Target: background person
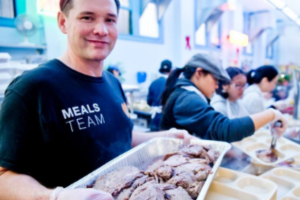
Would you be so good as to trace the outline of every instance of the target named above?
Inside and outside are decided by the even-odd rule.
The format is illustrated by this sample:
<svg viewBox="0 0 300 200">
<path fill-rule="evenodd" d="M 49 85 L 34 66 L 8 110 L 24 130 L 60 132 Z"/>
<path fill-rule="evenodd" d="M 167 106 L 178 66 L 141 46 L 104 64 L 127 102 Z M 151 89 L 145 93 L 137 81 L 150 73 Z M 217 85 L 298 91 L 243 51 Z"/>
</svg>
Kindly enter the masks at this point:
<svg viewBox="0 0 300 200">
<path fill-rule="evenodd" d="M 216 91 L 217 94 L 214 95 L 211 102 L 211 106 L 217 111 L 221 113 L 231 119 L 237 118 L 244 117 L 249 115 L 248 111 L 245 108 L 240 100 L 243 96 L 244 89 L 246 88 L 247 84 L 247 80 L 246 76 L 242 70 L 238 68 L 234 67 L 230 67 L 226 69 L 226 70 L 232 81 L 228 84 L 221 81 L 219 83 L 219 87 Z"/>
<path fill-rule="evenodd" d="M 287 125 L 286 121 L 280 112 L 273 109 L 269 109 L 263 112 L 241 118 L 231 119 L 214 110 L 209 103 L 210 99 L 218 88 L 218 81 L 231 82 L 230 78 L 225 70 L 221 66 L 219 61 L 209 55 L 197 54 L 191 58 L 184 68 L 174 70 L 168 78 L 166 88 L 162 97 L 163 109 L 163 113 L 161 125 L 161 129 L 168 129 L 171 127 L 182 128 L 186 129 L 190 133 L 204 139 L 225 141 L 230 142 L 239 141 L 246 137 L 251 136 L 258 129 L 269 123 L 274 123 L 280 120 L 283 122 L 283 127 L 278 129 L 278 135 L 281 136 L 284 132 Z M 179 79 L 178 78 L 182 72 L 185 78 Z"/>
</svg>

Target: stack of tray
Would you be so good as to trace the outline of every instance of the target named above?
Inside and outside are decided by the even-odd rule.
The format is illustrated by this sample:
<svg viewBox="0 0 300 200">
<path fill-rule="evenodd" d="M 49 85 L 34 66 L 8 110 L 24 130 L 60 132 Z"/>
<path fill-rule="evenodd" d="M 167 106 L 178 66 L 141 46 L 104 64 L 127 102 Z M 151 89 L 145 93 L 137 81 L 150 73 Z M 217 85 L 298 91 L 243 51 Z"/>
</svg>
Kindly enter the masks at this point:
<svg viewBox="0 0 300 200">
<path fill-rule="evenodd" d="M 206 200 L 276 200 L 277 185 L 269 180 L 265 180 L 262 178 L 243 173 L 223 168 L 219 168 L 219 169 L 212 183 L 205 199 Z"/>
<path fill-rule="evenodd" d="M 85 188 L 94 184 L 95 180 L 99 177 L 110 172 L 125 166 L 134 166 L 142 170 L 146 169 L 154 160 L 174 151 L 178 150 L 179 146 L 182 145 L 182 140 L 177 139 L 157 138 L 140 145 L 116 158 L 93 172 L 80 180 L 69 186 L 68 188 Z M 192 140 L 191 143 L 194 144 L 207 145 L 211 145 L 212 149 L 220 152 L 220 155 L 218 159 L 215 163 L 212 169 L 212 173 L 208 177 L 197 199 L 198 200 L 204 200 L 205 196 L 214 177 L 217 170 L 218 169 L 225 154 L 231 147 L 229 143 L 213 141 L 199 140 Z"/>
<path fill-rule="evenodd" d="M 277 195 L 277 200 L 299 200 L 300 198 L 300 172 L 295 171 L 287 168 L 276 168 L 260 176 L 262 177 L 262 178 L 270 180 L 277 184 L 278 188 Z"/>
<path fill-rule="evenodd" d="M 242 141 L 233 143 L 234 146 L 240 149 L 245 153 L 249 155 L 254 161 L 256 163 L 261 164 L 265 166 L 277 166 L 278 164 L 297 156 L 300 155 L 300 145 L 282 137 L 277 140 L 276 149 L 276 150 L 278 154 L 278 160 L 275 162 L 270 163 L 266 162 L 263 161 L 258 158 L 257 159 L 256 151 L 265 149 L 266 150 L 270 148 L 270 146 L 272 138 L 270 133 L 266 131 L 261 131 L 256 133 L 252 136 L 244 139 Z"/>
</svg>

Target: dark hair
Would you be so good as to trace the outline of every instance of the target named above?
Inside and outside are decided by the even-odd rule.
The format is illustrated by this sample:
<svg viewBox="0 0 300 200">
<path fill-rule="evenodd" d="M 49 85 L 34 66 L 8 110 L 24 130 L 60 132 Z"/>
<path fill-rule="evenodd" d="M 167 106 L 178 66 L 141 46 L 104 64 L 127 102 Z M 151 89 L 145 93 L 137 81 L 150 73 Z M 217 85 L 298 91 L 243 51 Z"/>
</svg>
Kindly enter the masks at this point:
<svg viewBox="0 0 300 200">
<path fill-rule="evenodd" d="M 244 71 L 236 67 L 228 67 L 226 70 L 231 79 L 231 80 L 236 76 L 242 74 L 246 76 L 247 75 L 243 72 Z M 220 81 L 219 82 L 219 86 L 217 90 L 216 89 L 216 93 L 226 99 L 229 97 L 229 94 L 225 92 L 223 92 L 223 87 L 221 86 L 230 84 L 228 82 Z"/>
<path fill-rule="evenodd" d="M 173 91 L 174 89 L 174 87 L 181 73 L 183 73 L 185 78 L 190 80 L 196 71 L 197 67 L 191 67 L 187 65 L 185 67 L 181 68 L 176 68 L 176 69 L 172 71 L 167 80 L 167 82 L 163 94 L 162 92 L 161 101 L 163 107 L 166 103 L 169 97 Z M 208 71 L 204 70 L 201 71 L 206 75 L 209 73 Z"/>
<path fill-rule="evenodd" d="M 60 0 L 59 4 L 60 8 L 60 9 L 64 14 L 68 16 L 70 10 L 73 6 L 73 0 Z M 120 4 L 119 0 L 115 0 L 115 1 L 117 8 L 117 14 L 118 12 L 119 14 Z"/>
<path fill-rule="evenodd" d="M 254 83 L 259 84 L 262 80 L 262 79 L 266 77 L 270 83 L 278 74 L 278 72 L 274 66 L 266 65 L 267 66 L 262 66 L 254 70 L 249 71 L 247 75 L 247 80 L 249 85 L 253 84 Z"/>
</svg>

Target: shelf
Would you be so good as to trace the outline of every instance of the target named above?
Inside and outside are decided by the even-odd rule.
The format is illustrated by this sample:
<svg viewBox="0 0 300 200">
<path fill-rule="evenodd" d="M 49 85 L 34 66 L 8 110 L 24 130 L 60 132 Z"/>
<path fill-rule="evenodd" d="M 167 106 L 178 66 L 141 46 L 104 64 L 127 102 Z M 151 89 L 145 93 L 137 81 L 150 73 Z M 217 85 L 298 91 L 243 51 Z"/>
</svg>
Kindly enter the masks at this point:
<svg viewBox="0 0 300 200">
<path fill-rule="evenodd" d="M 46 46 L 35 46 L 34 44 L 34 46 L 16 45 L 0 44 L 0 48 L 5 48 L 20 49 L 35 49 L 41 52 L 42 51 L 46 50 Z"/>
</svg>

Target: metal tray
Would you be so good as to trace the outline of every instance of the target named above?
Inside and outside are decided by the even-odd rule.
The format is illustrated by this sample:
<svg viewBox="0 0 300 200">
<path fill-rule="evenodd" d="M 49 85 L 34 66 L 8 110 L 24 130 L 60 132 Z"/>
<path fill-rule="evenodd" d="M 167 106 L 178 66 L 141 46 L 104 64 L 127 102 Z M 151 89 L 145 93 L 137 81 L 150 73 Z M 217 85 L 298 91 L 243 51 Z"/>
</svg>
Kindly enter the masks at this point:
<svg viewBox="0 0 300 200">
<path fill-rule="evenodd" d="M 111 161 L 101 167 L 68 187 L 69 189 L 76 188 L 85 188 L 88 186 L 93 185 L 97 178 L 110 172 L 125 166 L 133 166 L 143 170 L 152 163 L 154 160 L 174 151 L 178 150 L 179 146 L 182 145 L 182 140 L 177 139 L 159 138 L 155 138 L 138 146 L 123 154 Z M 225 142 L 212 141 L 204 140 L 198 140 L 196 139 L 191 141 L 191 144 L 211 145 L 213 149 L 219 151 L 220 155 L 218 159 L 212 169 L 213 174 L 212 172 L 208 177 L 197 199 L 198 200 L 204 200 L 204 199 L 217 170 L 218 169 L 225 154 L 231 147 L 231 145 Z"/>
</svg>

